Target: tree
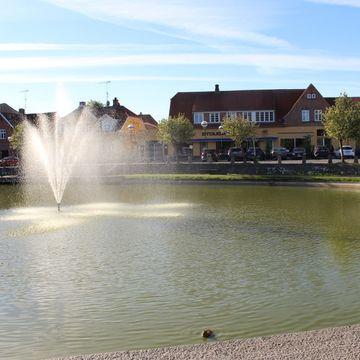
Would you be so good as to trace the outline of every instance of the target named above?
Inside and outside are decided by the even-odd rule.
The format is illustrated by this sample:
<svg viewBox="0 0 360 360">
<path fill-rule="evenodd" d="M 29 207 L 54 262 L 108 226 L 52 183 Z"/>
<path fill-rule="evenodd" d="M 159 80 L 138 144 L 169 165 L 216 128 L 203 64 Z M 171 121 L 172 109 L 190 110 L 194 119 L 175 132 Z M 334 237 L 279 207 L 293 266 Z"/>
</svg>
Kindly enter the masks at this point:
<svg viewBox="0 0 360 360">
<path fill-rule="evenodd" d="M 223 121 L 223 129 L 230 137 L 234 141 L 236 146 L 242 148 L 244 156 L 244 162 L 246 158 L 245 151 L 245 139 L 252 138 L 254 144 L 254 140 L 256 128 L 256 123 L 245 119 L 241 116 L 237 116 L 235 117 L 225 117 Z M 254 152 L 256 151 L 254 145 Z"/>
<path fill-rule="evenodd" d="M 189 120 L 182 114 L 178 114 L 178 115 L 174 117 L 170 117 L 161 121 L 158 126 L 159 131 L 158 134 L 159 139 L 163 141 L 168 144 L 172 144 L 175 150 L 175 155 L 178 162 L 178 154 L 181 145 L 188 142 L 193 138 L 194 134 L 194 130 L 193 126 Z"/>
<path fill-rule="evenodd" d="M 86 105 L 90 108 L 94 110 L 96 111 L 94 112 L 98 112 L 104 108 L 104 104 L 102 102 L 95 100 L 92 100 L 88 101 Z"/>
<path fill-rule="evenodd" d="M 354 102 L 351 98 L 349 98 L 345 92 L 336 99 L 335 104 L 327 109 L 323 117 L 323 121 L 326 133 L 331 137 L 339 141 L 340 146 L 341 162 L 345 162 L 342 149 L 344 140 L 355 139 L 360 138 L 360 124 L 359 126 L 360 118 L 360 106 Z"/>
<path fill-rule="evenodd" d="M 20 153 L 22 149 L 24 142 L 25 122 L 23 121 L 16 125 L 16 126 L 13 131 L 9 140 L 11 149 L 15 151 L 16 153 Z"/>
</svg>

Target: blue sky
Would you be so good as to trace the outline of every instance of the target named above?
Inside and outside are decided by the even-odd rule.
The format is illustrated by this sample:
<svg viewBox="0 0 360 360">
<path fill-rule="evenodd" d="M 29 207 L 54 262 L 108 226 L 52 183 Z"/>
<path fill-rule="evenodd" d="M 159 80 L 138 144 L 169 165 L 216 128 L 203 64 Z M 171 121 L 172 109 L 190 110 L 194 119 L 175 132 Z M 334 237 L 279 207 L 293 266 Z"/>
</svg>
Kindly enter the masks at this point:
<svg viewBox="0 0 360 360">
<path fill-rule="evenodd" d="M 42 112 L 59 110 L 62 114 L 76 107 L 79 101 L 93 99 L 106 102 L 104 81 L 112 81 L 109 86 L 110 100 L 116 95 L 122 104 L 136 112 L 150 113 L 158 120 L 167 116 L 170 98 L 178 91 L 211 91 L 217 82 L 222 90 L 281 88 L 304 88 L 311 82 L 326 96 L 335 96 L 344 91 L 353 96 L 360 96 L 360 0 L 171 0 L 1 0 L 0 41 L 0 103 L 5 102 L 17 109 L 24 106 L 23 90 L 27 90 L 27 112 Z M 60 106 L 56 99 L 60 89 L 60 94 L 66 93 L 67 100 Z"/>
</svg>

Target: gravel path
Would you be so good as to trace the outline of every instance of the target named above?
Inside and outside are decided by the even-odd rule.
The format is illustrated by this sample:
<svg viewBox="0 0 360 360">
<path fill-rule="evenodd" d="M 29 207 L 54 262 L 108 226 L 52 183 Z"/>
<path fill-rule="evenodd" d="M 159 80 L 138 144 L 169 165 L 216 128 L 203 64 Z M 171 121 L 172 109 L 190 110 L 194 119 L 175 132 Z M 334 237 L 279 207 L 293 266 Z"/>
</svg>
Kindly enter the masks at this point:
<svg viewBox="0 0 360 360">
<path fill-rule="evenodd" d="M 194 360 L 207 359 L 205 360 L 218 359 L 224 360 L 233 359 L 247 360 L 260 359 L 271 359 L 275 360 L 290 359 L 308 360 L 309 359 L 319 360 L 344 359 L 349 360 L 356 359 L 360 359 L 360 325 L 349 326 L 304 332 L 240 340 L 222 341 L 199 345 L 183 346 L 133 351 L 100 354 L 86 355 L 62 358 L 62 360 L 146 360 L 151 359 L 162 360 L 167 359 Z"/>
</svg>

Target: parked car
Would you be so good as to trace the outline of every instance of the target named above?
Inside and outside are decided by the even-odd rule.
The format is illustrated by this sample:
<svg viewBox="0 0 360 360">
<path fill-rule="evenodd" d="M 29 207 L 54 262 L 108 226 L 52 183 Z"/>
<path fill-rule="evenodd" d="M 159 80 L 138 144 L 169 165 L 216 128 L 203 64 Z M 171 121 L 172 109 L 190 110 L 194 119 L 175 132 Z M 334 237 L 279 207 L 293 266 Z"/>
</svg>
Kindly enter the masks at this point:
<svg viewBox="0 0 360 360">
<path fill-rule="evenodd" d="M 19 165 L 19 158 L 15 156 L 10 156 L 0 159 L 0 167 L 15 167 Z"/>
<path fill-rule="evenodd" d="M 256 157 L 259 160 L 264 160 L 265 158 L 265 154 L 261 148 L 256 147 L 255 149 Z M 252 147 L 248 148 L 248 149 L 246 153 L 246 158 L 249 160 L 254 160 L 254 148 Z"/>
<path fill-rule="evenodd" d="M 212 161 L 216 162 L 218 161 L 218 157 L 215 149 L 203 149 L 202 153 L 201 154 L 201 161 L 206 162 L 209 154 L 211 155 Z"/>
<path fill-rule="evenodd" d="M 289 154 L 289 156 L 293 159 L 302 159 L 302 158 L 305 153 L 306 156 L 306 149 L 302 147 L 296 147 L 292 149 L 292 150 Z"/>
<path fill-rule="evenodd" d="M 276 160 L 279 155 L 282 159 L 287 159 L 289 155 L 289 150 L 287 148 L 281 147 L 275 147 L 277 148 L 273 148 L 271 152 L 271 157 Z"/>
<path fill-rule="evenodd" d="M 324 146 L 315 146 L 314 151 L 314 158 L 317 159 L 328 158 L 330 153 L 330 151 L 328 147 Z"/>
<path fill-rule="evenodd" d="M 225 161 L 229 160 L 229 157 L 227 153 L 225 152 L 221 153 L 218 153 L 217 156 L 219 161 L 223 160 L 227 160 Z"/>
<path fill-rule="evenodd" d="M 344 158 L 354 158 L 355 153 L 351 146 L 345 145 L 343 147 L 342 145 L 343 154 Z M 340 147 L 339 149 L 335 151 L 335 155 L 337 158 L 341 158 L 341 156 Z"/>
<path fill-rule="evenodd" d="M 242 161 L 243 159 L 243 152 L 242 148 L 236 147 L 231 147 L 228 151 L 228 161 L 230 161 L 233 156 L 234 158 L 234 160 L 237 161 Z"/>
</svg>

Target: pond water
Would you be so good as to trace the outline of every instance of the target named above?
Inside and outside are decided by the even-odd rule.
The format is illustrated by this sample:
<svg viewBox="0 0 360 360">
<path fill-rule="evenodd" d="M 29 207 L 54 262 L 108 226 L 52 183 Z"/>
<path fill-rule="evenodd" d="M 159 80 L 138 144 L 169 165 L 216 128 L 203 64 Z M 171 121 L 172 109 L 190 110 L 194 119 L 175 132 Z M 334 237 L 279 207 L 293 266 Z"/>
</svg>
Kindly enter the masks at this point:
<svg viewBox="0 0 360 360">
<path fill-rule="evenodd" d="M 112 185 L 104 186 L 71 186 L 66 193 L 62 213 L 57 213 L 50 195 L 42 188 L 29 189 L 25 198 L 20 187 L 0 186 L 0 359 L 35 359 L 75 354 L 135 349 L 202 342 L 201 331 L 205 328 L 212 328 L 221 340 L 360 323 L 360 192 L 322 189 L 255 186 L 213 185 Z"/>
</svg>

